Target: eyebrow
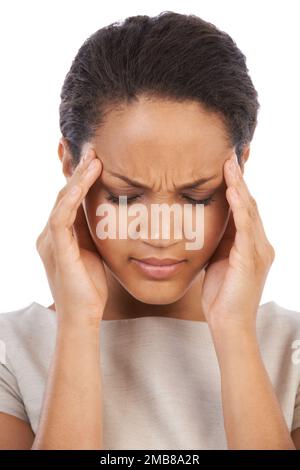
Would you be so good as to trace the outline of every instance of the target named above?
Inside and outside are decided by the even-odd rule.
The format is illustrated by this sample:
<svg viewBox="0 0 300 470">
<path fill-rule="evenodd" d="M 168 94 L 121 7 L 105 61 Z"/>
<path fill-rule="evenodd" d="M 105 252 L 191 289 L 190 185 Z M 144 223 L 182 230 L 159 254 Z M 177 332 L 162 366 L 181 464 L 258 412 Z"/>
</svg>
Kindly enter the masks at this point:
<svg viewBox="0 0 300 470">
<path fill-rule="evenodd" d="M 213 175 L 213 176 L 205 178 L 200 178 L 195 181 L 178 186 L 177 189 L 191 189 L 202 185 L 209 181 L 214 179 L 218 177 L 218 175 Z M 106 172 L 122 180 L 135 187 L 147 189 L 151 189 L 152 188 L 148 186 L 137 181 L 130 179 L 127 177 L 123 175 L 114 172 L 110 172 L 108 171 Z"/>
</svg>

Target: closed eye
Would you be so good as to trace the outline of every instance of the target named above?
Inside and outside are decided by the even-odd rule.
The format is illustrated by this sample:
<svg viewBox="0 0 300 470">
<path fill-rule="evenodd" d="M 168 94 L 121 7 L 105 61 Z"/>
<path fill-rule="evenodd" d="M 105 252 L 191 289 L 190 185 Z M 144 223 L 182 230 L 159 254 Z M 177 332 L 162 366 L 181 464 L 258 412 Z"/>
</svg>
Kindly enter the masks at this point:
<svg viewBox="0 0 300 470">
<path fill-rule="evenodd" d="M 203 199 L 195 199 L 188 196 L 183 196 L 186 200 L 195 205 L 200 204 L 204 204 L 202 205 L 206 206 L 210 204 L 214 201 L 213 196 Z M 121 201 L 119 199 L 120 196 L 116 196 L 111 193 L 110 192 L 106 199 L 114 204 L 120 205 Z M 139 195 L 135 196 L 127 197 L 127 203 L 128 205 L 137 200 L 142 196 Z M 126 201 L 125 199 L 124 202 Z"/>
<path fill-rule="evenodd" d="M 121 201 L 118 198 L 122 196 L 116 196 L 110 193 L 107 197 L 107 200 L 112 202 L 114 204 L 120 205 Z M 135 196 L 129 197 L 127 195 L 127 204 L 129 204 L 134 201 L 137 200 L 141 196 L 137 195 L 139 196 Z"/>
<path fill-rule="evenodd" d="M 212 196 L 211 196 L 205 199 L 194 199 L 190 197 L 186 196 L 184 196 L 187 200 L 193 204 L 197 205 L 198 204 L 204 204 L 202 205 L 206 206 L 212 203 L 212 202 L 216 200 L 212 198 L 214 197 Z"/>
</svg>

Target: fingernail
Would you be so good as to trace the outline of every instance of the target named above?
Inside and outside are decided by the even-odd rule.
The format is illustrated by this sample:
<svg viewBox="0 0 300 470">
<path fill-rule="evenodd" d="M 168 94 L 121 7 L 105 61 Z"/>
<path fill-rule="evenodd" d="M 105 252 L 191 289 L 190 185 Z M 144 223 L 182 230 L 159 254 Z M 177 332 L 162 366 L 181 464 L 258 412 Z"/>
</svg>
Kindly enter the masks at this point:
<svg viewBox="0 0 300 470">
<path fill-rule="evenodd" d="M 234 153 L 232 157 L 233 162 L 234 160 L 235 165 L 239 166 L 237 165 L 239 165 L 237 156 L 235 152 Z"/>
<path fill-rule="evenodd" d="M 231 172 L 234 176 L 238 176 L 239 174 L 239 166 L 236 154 L 235 154 L 231 157 L 230 162 L 230 168 L 229 168 Z"/>
<path fill-rule="evenodd" d="M 83 160 L 86 161 L 90 155 L 90 148 L 88 148 L 84 155 Z"/>
<path fill-rule="evenodd" d="M 81 162 L 79 163 L 83 164 L 90 158 L 92 153 L 91 150 L 93 150 L 89 147 L 83 156 Z"/>
<path fill-rule="evenodd" d="M 235 173 L 236 167 L 235 161 L 233 156 L 232 158 L 231 156 L 229 163 L 229 170 L 233 173 Z"/>
</svg>

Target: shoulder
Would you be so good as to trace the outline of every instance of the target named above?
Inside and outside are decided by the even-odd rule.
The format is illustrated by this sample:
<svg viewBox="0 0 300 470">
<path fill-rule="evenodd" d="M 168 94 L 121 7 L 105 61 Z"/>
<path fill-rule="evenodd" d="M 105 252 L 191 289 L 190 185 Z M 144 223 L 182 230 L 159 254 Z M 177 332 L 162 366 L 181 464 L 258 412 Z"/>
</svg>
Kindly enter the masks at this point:
<svg viewBox="0 0 300 470">
<path fill-rule="evenodd" d="M 275 326 L 279 326 L 286 325 L 290 327 L 300 328 L 300 311 L 295 310 L 287 308 L 281 305 L 274 301 L 270 301 L 260 305 L 258 313 L 258 323 L 262 326 L 271 322 Z"/>
<path fill-rule="evenodd" d="M 14 348 L 16 344 L 42 342 L 47 336 L 50 337 L 52 332 L 54 333 L 56 328 L 56 312 L 49 309 L 36 302 L 33 302 L 22 308 L 0 313 L 0 340 L 6 344 L 8 348 Z"/>
<path fill-rule="evenodd" d="M 257 331 L 260 337 L 264 339 L 264 342 L 280 344 L 285 342 L 290 345 L 293 340 L 300 340 L 300 312 L 296 310 L 290 309 L 283 306 L 274 301 L 270 301 L 259 306 L 257 318 Z"/>
</svg>

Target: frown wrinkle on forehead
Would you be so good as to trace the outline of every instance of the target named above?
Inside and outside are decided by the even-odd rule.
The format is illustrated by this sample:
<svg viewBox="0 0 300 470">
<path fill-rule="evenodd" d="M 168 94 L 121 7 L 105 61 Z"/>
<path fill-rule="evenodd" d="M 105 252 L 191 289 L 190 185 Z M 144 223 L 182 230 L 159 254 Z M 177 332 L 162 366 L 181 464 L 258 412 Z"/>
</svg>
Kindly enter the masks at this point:
<svg viewBox="0 0 300 470">
<path fill-rule="evenodd" d="M 186 189 L 191 189 L 196 188 L 202 186 L 209 181 L 212 181 L 218 178 L 218 174 L 214 174 L 214 175 L 207 177 L 202 177 L 187 183 L 179 184 L 174 184 L 174 188 L 179 190 Z M 121 180 L 126 182 L 128 185 L 139 188 L 148 189 L 152 189 L 152 186 L 146 183 L 132 179 L 125 175 L 120 174 L 120 173 L 108 171 L 107 173 Z"/>
</svg>

